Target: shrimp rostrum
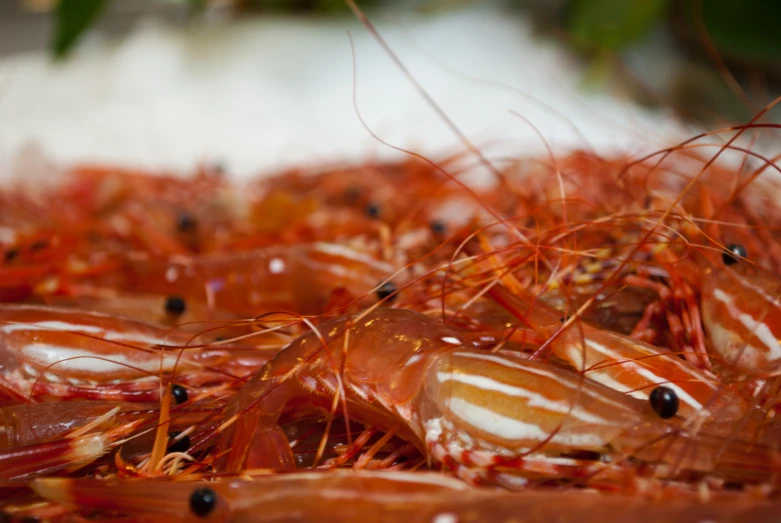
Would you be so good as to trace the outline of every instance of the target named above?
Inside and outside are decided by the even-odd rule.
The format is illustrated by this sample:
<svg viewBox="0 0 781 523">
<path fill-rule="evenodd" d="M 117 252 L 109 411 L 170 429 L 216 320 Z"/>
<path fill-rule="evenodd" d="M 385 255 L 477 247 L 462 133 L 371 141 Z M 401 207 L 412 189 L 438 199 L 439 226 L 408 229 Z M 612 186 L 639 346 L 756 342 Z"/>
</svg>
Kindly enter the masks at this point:
<svg viewBox="0 0 781 523">
<path fill-rule="evenodd" d="M 341 409 L 348 419 L 364 422 L 407 438 L 429 457 L 471 483 L 523 487 L 532 479 L 566 480 L 612 490 L 626 484 L 628 477 L 636 477 L 636 462 L 646 463 L 650 476 L 673 477 L 687 473 L 723 477 L 769 476 L 774 472 L 769 449 L 698 432 L 686 432 L 682 419 L 662 419 L 644 402 L 568 371 L 512 353 L 490 352 L 466 345 L 459 332 L 431 317 L 413 311 L 397 309 L 378 309 L 358 315 L 337 319 L 292 342 L 247 383 L 229 405 L 218 446 L 224 468 L 231 472 L 256 467 L 293 468 L 293 459 L 276 423 L 287 407 L 303 399 L 330 412 Z"/>
</svg>

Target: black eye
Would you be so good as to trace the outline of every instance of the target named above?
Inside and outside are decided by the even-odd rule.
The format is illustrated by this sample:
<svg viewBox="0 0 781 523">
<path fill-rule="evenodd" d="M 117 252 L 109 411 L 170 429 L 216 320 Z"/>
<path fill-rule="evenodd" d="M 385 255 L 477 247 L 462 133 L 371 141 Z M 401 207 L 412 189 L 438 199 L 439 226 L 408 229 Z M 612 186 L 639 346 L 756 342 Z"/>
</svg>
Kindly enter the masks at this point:
<svg viewBox="0 0 781 523">
<path fill-rule="evenodd" d="M 722 255 L 722 259 L 725 265 L 730 266 L 740 261 L 740 258 L 747 258 L 747 252 L 744 246 L 739 244 L 729 244 L 726 248 Z"/>
<path fill-rule="evenodd" d="M 679 407 L 679 400 L 675 391 L 669 387 L 659 386 L 652 390 L 649 396 L 649 401 L 652 408 L 662 419 L 668 419 L 673 417 L 677 414 Z"/>
<path fill-rule="evenodd" d="M 166 298 L 164 307 L 167 313 L 174 315 L 180 315 L 184 313 L 186 309 L 186 302 L 182 297 L 178 296 L 170 296 Z"/>
<path fill-rule="evenodd" d="M 177 384 L 174 384 L 171 389 L 171 393 L 175 400 L 176 404 L 181 404 L 187 402 L 189 399 L 189 395 L 187 389 L 181 385 Z"/>
<path fill-rule="evenodd" d="M 7 250 L 4 255 L 4 258 L 6 262 L 10 262 L 14 260 L 19 254 L 19 250 L 15 248 L 14 248 Z"/>
<path fill-rule="evenodd" d="M 189 500 L 190 510 L 197 516 L 203 518 L 209 515 L 214 510 L 217 501 L 217 497 L 214 491 L 208 488 L 199 488 L 192 493 Z"/>
<path fill-rule="evenodd" d="M 381 208 L 379 204 L 375 202 L 371 202 L 365 207 L 365 212 L 368 217 L 372 219 L 379 219 L 381 214 Z"/>
<path fill-rule="evenodd" d="M 193 230 L 196 226 L 196 221 L 194 217 L 190 214 L 186 212 L 183 212 L 178 215 L 177 220 L 177 226 L 180 232 L 188 232 Z"/>
<path fill-rule="evenodd" d="M 386 282 L 377 289 L 377 296 L 379 300 L 385 300 L 387 297 L 387 302 L 389 303 L 395 300 L 396 295 L 394 293 L 398 290 L 393 282 Z"/>
<path fill-rule="evenodd" d="M 171 432 L 169 435 L 169 442 L 168 451 L 173 453 L 174 452 L 185 452 L 189 449 L 191 445 L 191 441 L 189 436 L 184 436 L 178 439 L 177 439 L 181 433 L 179 432 Z"/>
<path fill-rule="evenodd" d="M 447 231 L 447 227 L 445 223 L 439 220 L 433 220 L 430 225 L 430 228 L 433 233 L 437 235 L 444 235 Z"/>
</svg>

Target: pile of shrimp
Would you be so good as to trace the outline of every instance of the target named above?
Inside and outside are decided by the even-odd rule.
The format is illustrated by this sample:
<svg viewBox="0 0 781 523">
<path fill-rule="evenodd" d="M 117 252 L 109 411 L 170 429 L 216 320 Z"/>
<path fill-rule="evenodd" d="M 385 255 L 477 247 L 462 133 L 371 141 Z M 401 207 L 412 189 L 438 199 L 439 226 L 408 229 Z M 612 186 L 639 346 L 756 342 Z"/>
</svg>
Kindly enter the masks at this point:
<svg viewBox="0 0 781 523">
<path fill-rule="evenodd" d="M 493 181 L 475 186 L 464 181 L 474 166 L 467 153 L 436 161 L 417 156 L 396 163 L 371 163 L 316 172 L 286 171 L 238 186 L 216 166 L 183 177 L 100 166 L 76 166 L 51 186 L 0 192 L 0 510 L 6 520 L 244 521 L 289 520 L 474 521 L 625 520 L 770 521 L 777 517 L 781 430 L 775 414 L 781 407 L 781 250 L 774 162 L 728 140 L 711 151 L 694 140 L 645 157 L 603 157 L 588 151 L 513 161 L 492 170 Z M 728 149 L 743 155 L 737 164 L 718 159 Z"/>
</svg>

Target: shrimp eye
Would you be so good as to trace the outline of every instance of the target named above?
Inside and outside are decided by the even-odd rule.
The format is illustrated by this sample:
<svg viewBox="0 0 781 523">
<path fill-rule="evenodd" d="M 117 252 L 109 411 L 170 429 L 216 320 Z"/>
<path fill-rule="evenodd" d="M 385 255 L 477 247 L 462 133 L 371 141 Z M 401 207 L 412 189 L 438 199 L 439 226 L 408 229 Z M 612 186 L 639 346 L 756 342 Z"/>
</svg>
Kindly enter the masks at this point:
<svg viewBox="0 0 781 523">
<path fill-rule="evenodd" d="M 19 250 L 15 248 L 10 248 L 12 249 L 7 250 L 4 255 L 4 258 L 6 262 L 10 262 L 14 260 L 19 254 Z"/>
<path fill-rule="evenodd" d="M 430 224 L 430 228 L 433 233 L 439 235 L 443 235 L 447 232 L 447 227 L 445 223 L 439 220 L 433 220 Z"/>
<path fill-rule="evenodd" d="M 725 265 L 729 266 L 733 265 L 738 262 L 742 258 L 747 258 L 747 252 L 744 246 L 739 244 L 729 244 L 726 248 L 722 255 L 722 259 Z"/>
<path fill-rule="evenodd" d="M 186 302 L 182 297 L 178 296 L 170 296 L 166 298 L 164 307 L 166 312 L 172 315 L 178 316 L 184 313 L 186 309 Z"/>
<path fill-rule="evenodd" d="M 174 399 L 177 404 L 181 404 L 187 402 L 189 398 L 189 395 L 186 389 L 182 386 L 178 384 L 174 384 L 171 389 L 171 393 Z"/>
<path fill-rule="evenodd" d="M 379 300 L 387 300 L 389 303 L 395 300 L 397 289 L 394 283 L 389 281 L 381 285 L 377 290 L 377 296 Z"/>
<path fill-rule="evenodd" d="M 372 219 L 379 219 L 381 214 L 381 208 L 379 204 L 375 202 L 371 202 L 365 207 L 365 212 L 368 217 Z"/>
<path fill-rule="evenodd" d="M 169 442 L 168 451 L 177 453 L 186 452 L 190 448 L 191 444 L 190 438 L 186 435 L 178 439 L 181 433 L 176 431 L 169 434 Z"/>
<path fill-rule="evenodd" d="M 191 231 L 195 228 L 197 223 L 195 219 L 191 214 L 186 212 L 183 212 L 178 215 L 177 220 L 177 226 L 180 232 L 186 232 Z"/>
<path fill-rule="evenodd" d="M 677 414 L 679 407 L 679 400 L 675 391 L 669 387 L 659 386 L 652 390 L 649 396 L 649 401 L 652 408 L 662 419 L 668 419 L 673 417 Z"/>
<path fill-rule="evenodd" d="M 192 493 L 189 499 L 190 510 L 197 516 L 203 518 L 209 515 L 214 509 L 216 505 L 217 499 L 216 493 L 212 489 L 206 488 L 199 488 Z"/>
</svg>

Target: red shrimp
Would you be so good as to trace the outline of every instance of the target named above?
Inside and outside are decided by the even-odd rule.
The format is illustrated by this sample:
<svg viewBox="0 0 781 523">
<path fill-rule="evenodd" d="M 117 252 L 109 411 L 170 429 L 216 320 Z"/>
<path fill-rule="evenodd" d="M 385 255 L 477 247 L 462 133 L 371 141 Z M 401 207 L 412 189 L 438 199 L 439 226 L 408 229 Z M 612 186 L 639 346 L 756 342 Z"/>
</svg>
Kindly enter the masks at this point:
<svg viewBox="0 0 781 523">
<path fill-rule="evenodd" d="M 508 329 L 507 335 L 509 339 L 532 345 L 549 347 L 550 352 L 590 379 L 642 400 L 648 400 L 650 392 L 657 386 L 663 385 L 675 391 L 680 402 L 679 414 L 687 419 L 697 414 L 706 418 L 715 417 L 722 421 L 733 421 L 747 414 L 750 408 L 748 402 L 733 390 L 725 387 L 715 376 L 696 367 L 669 350 L 638 341 L 628 336 L 595 327 L 579 320 L 577 316 L 565 318 L 533 296 L 520 289 L 512 292 L 500 284 L 496 284 L 487 292 L 529 327 Z"/>
<path fill-rule="evenodd" d="M 703 322 L 709 336 L 711 349 L 720 363 L 738 372 L 761 378 L 781 376 L 781 284 L 778 279 L 760 268 L 749 266 L 748 261 L 725 254 L 724 259 L 730 263 L 709 269 L 704 276 L 702 295 L 702 312 Z"/>
<path fill-rule="evenodd" d="M 306 334 L 283 350 L 244 386 L 228 408 L 217 454 L 227 453 L 219 465 L 232 472 L 264 465 L 282 469 L 293 468 L 293 458 L 276 422 L 289 404 L 302 399 L 331 412 L 342 402 L 350 417 L 395 432 L 470 482 L 498 483 L 510 487 L 526 486 L 528 477 L 579 478 L 591 485 L 614 489 L 627 478 L 620 458 L 630 456 L 652 462 L 665 462 L 678 469 L 689 469 L 728 476 L 745 474 L 765 477 L 773 472 L 768 449 L 684 431 L 682 422 L 661 420 L 646 403 L 559 368 L 504 353 L 494 354 L 465 346 L 458 332 L 437 321 L 409 310 L 381 309 L 321 325 L 317 333 Z M 607 461 L 591 461 L 567 453 L 590 451 L 612 457 Z"/>
<path fill-rule="evenodd" d="M 497 268 L 489 265 L 488 271 L 481 271 L 481 285 L 476 292 L 486 297 L 466 302 L 461 313 L 471 318 L 482 346 L 510 349 L 505 343 L 513 341 L 515 350 L 534 351 L 534 358 L 546 361 L 552 357 L 559 364 L 564 363 L 589 379 L 646 402 L 651 392 L 663 385 L 675 393 L 679 402 L 678 415 L 693 422 L 734 421 L 752 413 L 752 406 L 739 389 L 725 385 L 713 374 L 701 369 L 671 350 L 641 342 L 629 336 L 595 326 L 584 320 L 584 310 L 604 295 L 600 286 L 577 309 L 567 302 L 566 286 L 562 296 L 566 312 L 554 309 L 543 300 L 543 296 L 536 296 L 516 280 L 503 266 L 500 259 Z M 456 280 L 465 275 L 473 278 L 474 267 L 479 267 L 497 256 L 493 253 L 480 253 L 472 242 L 465 244 L 465 250 L 474 256 L 469 260 L 475 265 L 463 264 L 463 274 L 456 274 Z M 497 315 L 495 311 L 480 304 L 490 298 L 511 315 Z"/>
<path fill-rule="evenodd" d="M 364 248 L 341 244 L 317 242 L 310 244 L 278 246 L 252 251 L 218 255 L 206 255 L 168 260 L 146 259 L 128 261 L 123 269 L 98 279 L 90 278 L 83 283 L 99 287 L 109 287 L 131 293 L 145 293 L 180 296 L 188 300 L 195 300 L 214 308 L 252 316 L 271 311 L 289 311 L 304 314 L 320 314 L 327 311 L 335 293 L 345 291 L 355 299 L 361 298 L 364 304 L 374 302 L 371 291 L 395 274 L 394 264 L 380 260 Z"/>
<path fill-rule="evenodd" d="M 287 172 L 259 181 L 257 188 L 259 194 L 251 205 L 253 221 L 260 230 L 277 235 L 295 237 L 295 232 L 319 233 L 316 237 L 320 241 L 377 231 L 377 224 L 385 224 L 398 233 L 407 228 L 422 224 L 427 227 L 432 218 L 430 206 L 453 195 L 455 186 L 437 170 L 425 162 L 413 158 L 405 161 L 392 163 L 368 164 L 358 167 L 333 168 L 315 173 Z M 453 158 L 442 162 L 447 165 L 458 158 Z M 414 196 L 416 203 L 410 202 L 409 195 Z"/>
<path fill-rule="evenodd" d="M 326 473 L 297 473 L 258 478 L 254 481 L 233 480 L 212 482 L 150 481 L 115 481 L 75 480 L 63 478 L 50 478 L 32 483 L 35 491 L 46 498 L 65 504 L 132 514 L 160 514 L 174 520 L 241 521 L 252 517 L 251 512 L 260 512 L 271 518 L 304 520 L 325 517 L 327 521 L 331 514 L 342 513 L 342 519 L 353 521 L 377 514 L 380 507 L 384 507 L 386 516 L 412 516 L 429 502 L 444 494 L 467 494 L 472 490 L 462 482 L 434 473 L 414 473 L 355 471 L 333 471 Z M 196 490 L 208 488 L 216 495 L 215 503 L 196 518 L 191 507 Z M 340 509 L 335 512 L 323 511 L 333 506 Z"/>
<path fill-rule="evenodd" d="M 37 296 L 45 296 L 60 292 L 72 276 L 82 277 L 116 269 L 119 265 L 100 253 L 91 252 L 95 244 L 84 234 L 75 228 L 65 231 L 57 231 L 37 228 L 33 231 L 17 234 L 13 242 L 5 246 L 3 260 L 0 269 L 0 298 L 4 301 L 21 301 Z"/>
<path fill-rule="evenodd" d="M 25 305 L 0 305 L 0 385 L 6 401 L 43 400 L 72 398 L 138 401 L 156 401 L 159 397 L 162 380 L 174 380 L 186 387 L 195 389 L 231 383 L 262 365 L 276 350 L 231 350 L 230 344 L 207 348 L 193 345 L 191 336 L 167 329 L 134 321 L 118 316 L 52 307 Z"/>
<path fill-rule="evenodd" d="M 44 304 L 57 307 L 65 307 L 126 317 L 141 322 L 172 328 L 182 332 L 198 334 L 209 328 L 220 327 L 216 336 L 223 338 L 248 334 L 252 332 L 245 322 L 241 322 L 238 315 L 207 306 L 205 302 L 194 300 L 185 300 L 178 296 L 169 296 L 140 294 L 132 295 L 122 294 L 111 289 L 102 289 L 92 295 L 87 294 L 87 289 L 82 288 L 70 295 L 45 297 L 41 299 Z"/>
<path fill-rule="evenodd" d="M 760 523 L 774 522 L 781 507 L 777 501 L 760 502 L 726 494 L 707 502 L 673 499 L 648 500 L 638 497 L 618 495 L 607 496 L 575 489 L 551 491 L 507 492 L 492 490 L 474 490 L 441 474 L 423 473 L 333 471 L 275 475 L 257 478 L 253 481 L 234 480 L 205 482 L 142 481 L 103 481 L 87 479 L 45 478 L 33 480 L 33 489 L 43 497 L 67 505 L 91 510 L 92 519 L 99 518 L 95 510 L 106 511 L 107 515 L 127 514 L 145 521 L 210 521 L 255 522 L 317 520 L 330 522 L 373 521 L 408 523 L 446 523 L 456 521 L 484 522 L 517 521 L 520 513 L 528 523 L 587 520 L 643 523 L 707 521 L 734 523 L 749 521 Z"/>
</svg>

